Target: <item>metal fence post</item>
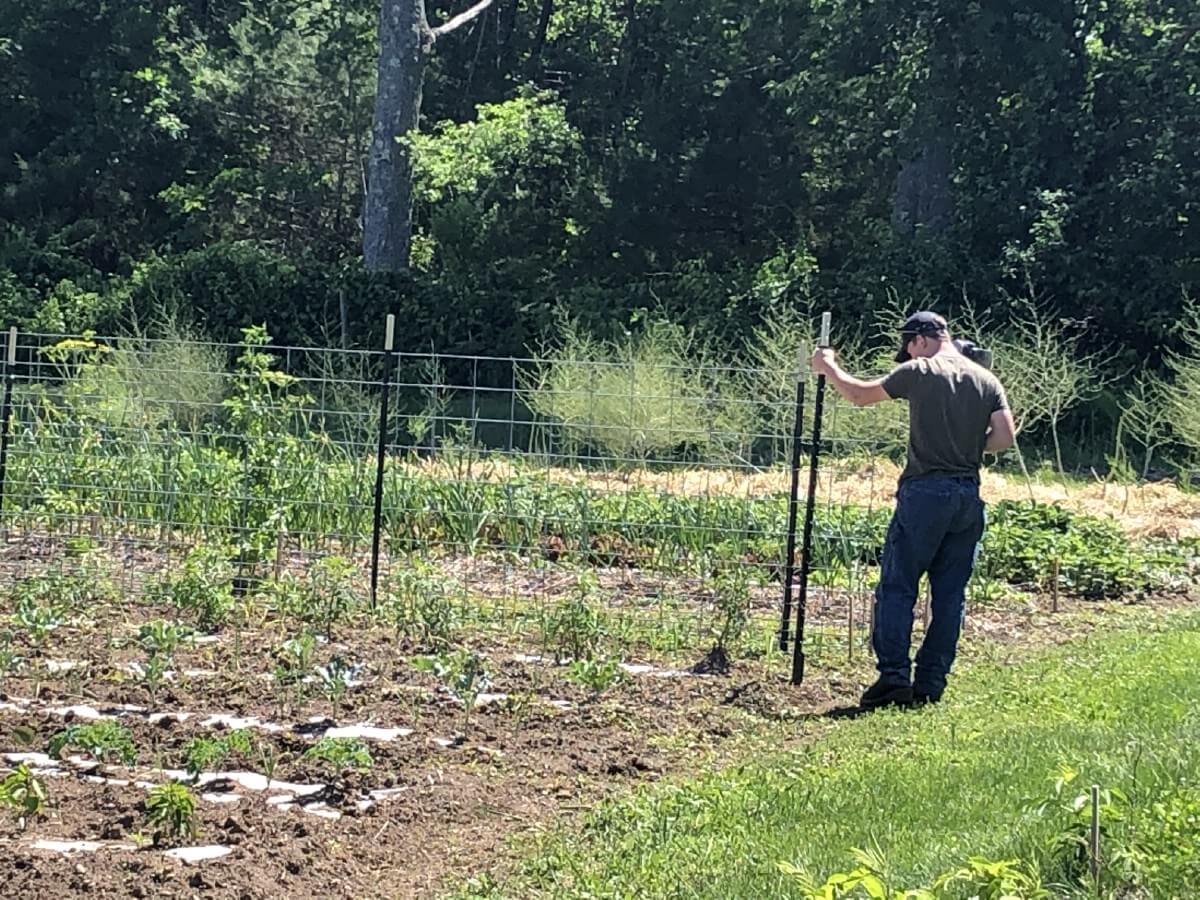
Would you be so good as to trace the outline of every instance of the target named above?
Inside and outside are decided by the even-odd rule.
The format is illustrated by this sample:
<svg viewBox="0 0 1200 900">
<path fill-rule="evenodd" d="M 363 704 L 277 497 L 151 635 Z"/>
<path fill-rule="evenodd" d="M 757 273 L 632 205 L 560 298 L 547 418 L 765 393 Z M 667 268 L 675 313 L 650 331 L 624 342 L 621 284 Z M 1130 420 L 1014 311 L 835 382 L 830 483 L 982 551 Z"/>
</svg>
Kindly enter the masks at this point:
<svg viewBox="0 0 1200 900">
<path fill-rule="evenodd" d="M 394 349 L 394 337 L 395 315 L 389 314 L 386 320 L 385 349 L 381 387 L 379 430 L 374 491 L 373 525 L 371 559 L 370 607 L 374 610 L 377 600 L 382 520 L 385 457 L 389 439 L 389 416 L 390 374 Z"/>
<path fill-rule="evenodd" d="M 800 685 L 803 681 L 805 669 L 805 658 L 803 646 L 809 578 L 812 567 L 812 537 L 816 499 L 817 481 L 826 379 L 824 375 L 817 377 L 810 454 L 810 466 L 802 544 L 796 633 L 794 646 L 792 676 L 792 685 Z M 818 346 L 823 349 L 829 346 L 831 314 L 827 312 L 822 315 L 821 331 Z"/>
<path fill-rule="evenodd" d="M 784 590 L 779 642 L 779 651 L 786 652 L 788 648 L 789 632 L 796 567 L 795 558 L 799 479 L 802 450 L 803 414 L 808 361 L 807 346 L 802 345 L 799 355 L 799 371 L 796 390 L 795 411 L 791 451 L 790 492 L 789 497 L 784 578 Z"/>
<path fill-rule="evenodd" d="M 6 482 L 11 419 L 12 415 L 12 396 L 16 370 L 17 328 L 14 326 L 9 328 L 4 375 L 3 403 L 0 412 L 0 522 L 3 522 L 3 509 L 6 492 Z"/>
</svg>

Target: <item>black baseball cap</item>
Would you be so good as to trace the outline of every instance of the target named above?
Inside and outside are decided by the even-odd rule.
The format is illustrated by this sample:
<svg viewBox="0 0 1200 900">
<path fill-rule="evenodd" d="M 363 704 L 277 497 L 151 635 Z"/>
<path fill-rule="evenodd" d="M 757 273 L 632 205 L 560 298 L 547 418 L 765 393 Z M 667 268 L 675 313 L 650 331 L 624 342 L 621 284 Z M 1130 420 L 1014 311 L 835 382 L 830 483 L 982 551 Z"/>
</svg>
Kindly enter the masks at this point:
<svg viewBox="0 0 1200 900">
<path fill-rule="evenodd" d="M 909 361 L 911 357 L 907 350 L 907 345 L 911 338 L 918 336 L 928 336 L 945 337 L 948 333 L 948 323 L 943 317 L 931 311 L 921 311 L 912 315 L 905 321 L 900 330 L 901 338 L 901 344 L 894 360 L 898 363 L 903 363 Z"/>
</svg>

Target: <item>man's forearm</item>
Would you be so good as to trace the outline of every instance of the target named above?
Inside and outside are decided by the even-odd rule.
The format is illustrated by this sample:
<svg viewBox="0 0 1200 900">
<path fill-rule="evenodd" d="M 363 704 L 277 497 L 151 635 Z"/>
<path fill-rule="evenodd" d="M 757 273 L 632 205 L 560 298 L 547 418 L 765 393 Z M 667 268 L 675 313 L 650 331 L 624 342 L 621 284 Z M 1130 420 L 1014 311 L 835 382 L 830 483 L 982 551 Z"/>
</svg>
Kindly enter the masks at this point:
<svg viewBox="0 0 1200 900">
<path fill-rule="evenodd" d="M 854 405 L 865 405 L 870 399 L 870 395 L 877 386 L 873 383 L 862 380 L 848 374 L 837 365 L 832 365 L 827 376 L 828 380 L 839 394 Z"/>
<path fill-rule="evenodd" d="M 1003 409 L 995 412 L 991 416 L 985 442 L 985 452 L 998 453 L 1013 446 L 1015 442 L 1015 425 L 1010 411 Z"/>
<path fill-rule="evenodd" d="M 1008 449 L 1013 445 L 1012 439 L 1008 436 L 1000 433 L 994 429 L 990 429 L 987 433 L 984 450 L 989 453 L 998 453 Z"/>
</svg>

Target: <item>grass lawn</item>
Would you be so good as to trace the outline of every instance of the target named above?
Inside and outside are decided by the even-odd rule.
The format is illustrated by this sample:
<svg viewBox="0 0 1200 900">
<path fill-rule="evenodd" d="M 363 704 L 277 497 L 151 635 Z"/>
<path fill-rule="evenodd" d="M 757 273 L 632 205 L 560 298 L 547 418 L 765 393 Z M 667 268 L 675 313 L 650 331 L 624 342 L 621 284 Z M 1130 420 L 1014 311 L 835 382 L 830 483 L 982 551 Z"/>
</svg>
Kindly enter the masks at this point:
<svg viewBox="0 0 1200 900">
<path fill-rule="evenodd" d="M 1138 630 L 1105 632 L 1043 652 L 1016 666 L 977 665 L 954 679 L 944 704 L 916 711 L 888 711 L 838 723 L 799 748 L 695 780 L 654 786 L 607 805 L 537 842 L 512 878 L 499 886 L 484 878 L 464 890 L 464 896 L 561 897 L 705 897 L 722 898 L 906 896 L 902 890 L 932 887 L 938 877 L 975 859 L 1014 860 L 1032 884 L 994 893 L 960 883 L 925 896 L 1185 898 L 1200 890 L 1200 617 L 1193 609 L 1130 625 Z M 815 891 L 830 875 L 859 868 L 851 849 L 868 850 L 890 893 Z M 1103 865 L 1099 890 L 1090 882 L 1084 844 L 1091 805 L 1082 801 L 1093 783 L 1102 787 Z M 807 888 L 790 866 L 810 872 L 816 886 Z"/>
</svg>

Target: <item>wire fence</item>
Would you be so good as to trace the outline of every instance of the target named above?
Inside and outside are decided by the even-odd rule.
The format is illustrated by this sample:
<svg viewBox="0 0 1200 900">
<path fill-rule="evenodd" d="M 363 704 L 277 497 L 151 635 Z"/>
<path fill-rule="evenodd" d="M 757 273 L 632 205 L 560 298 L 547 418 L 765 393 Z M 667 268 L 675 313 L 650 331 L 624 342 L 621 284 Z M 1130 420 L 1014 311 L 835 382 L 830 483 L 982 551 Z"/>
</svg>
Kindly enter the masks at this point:
<svg viewBox="0 0 1200 900">
<path fill-rule="evenodd" d="M 725 642 L 765 651 L 774 643 L 783 588 L 798 363 L 791 371 L 557 358 L 502 358 L 269 346 L 265 334 L 249 332 L 243 345 L 12 331 L 7 345 L 0 475 L 1 578 L 15 584 L 47 577 L 113 577 L 131 603 L 158 596 L 217 615 L 201 595 L 229 582 L 228 603 L 255 596 L 300 619 L 371 615 L 421 637 L 455 640 L 472 621 L 489 625 L 495 635 L 534 634 L 549 642 L 563 617 L 599 609 L 609 639 L 622 651 L 684 654 Z M 856 478 L 840 478 L 835 466 L 818 488 L 808 639 L 814 651 L 860 652 L 870 633 L 870 597 L 892 486 L 869 465 Z M 845 466 L 897 449 L 898 422 L 865 419 L 830 396 L 825 407 L 825 442 Z"/>
</svg>

